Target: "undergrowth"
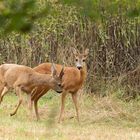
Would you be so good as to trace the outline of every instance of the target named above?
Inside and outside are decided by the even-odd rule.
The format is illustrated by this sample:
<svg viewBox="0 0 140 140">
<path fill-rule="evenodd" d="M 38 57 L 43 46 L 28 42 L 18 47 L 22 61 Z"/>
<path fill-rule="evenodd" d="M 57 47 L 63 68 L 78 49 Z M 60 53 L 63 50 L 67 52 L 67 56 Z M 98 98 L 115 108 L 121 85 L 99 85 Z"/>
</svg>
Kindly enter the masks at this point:
<svg viewBox="0 0 140 140">
<path fill-rule="evenodd" d="M 98 96 L 93 94 L 91 95 L 86 93 L 80 94 L 79 98 L 80 114 L 80 124 L 76 121 L 75 114 L 75 109 L 70 96 L 69 95 L 66 101 L 66 106 L 64 120 L 60 125 L 57 122 L 59 114 L 60 104 L 60 95 L 56 94 L 57 93 L 50 92 L 40 99 L 39 104 L 39 112 L 41 120 L 37 122 L 34 114 L 32 119 L 29 115 L 29 112 L 26 105 L 22 105 L 18 111 L 16 116 L 10 117 L 9 114 L 15 106 L 17 99 L 16 95 L 9 93 L 4 99 L 0 107 L 0 117 L 1 115 L 0 124 L 0 139 L 14 139 L 12 140 L 19 139 L 32 139 L 37 140 L 44 139 L 57 140 L 55 139 L 68 140 L 72 139 L 77 140 L 81 140 L 85 139 L 94 140 L 106 140 L 110 139 L 115 140 L 121 140 L 119 139 L 127 140 L 131 139 L 136 140 L 140 138 L 140 133 L 139 135 L 140 127 L 140 112 L 139 107 L 140 109 L 140 103 L 139 99 L 131 100 L 129 102 L 121 99 L 119 94 L 123 94 L 121 89 L 117 91 L 112 94 L 109 94 L 103 97 Z"/>
</svg>

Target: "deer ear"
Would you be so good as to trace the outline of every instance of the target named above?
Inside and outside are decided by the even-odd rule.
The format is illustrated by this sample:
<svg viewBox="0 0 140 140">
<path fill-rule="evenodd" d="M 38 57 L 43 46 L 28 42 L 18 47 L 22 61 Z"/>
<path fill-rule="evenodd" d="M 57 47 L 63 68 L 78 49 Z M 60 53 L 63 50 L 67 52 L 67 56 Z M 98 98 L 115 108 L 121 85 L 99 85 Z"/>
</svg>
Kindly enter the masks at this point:
<svg viewBox="0 0 140 140">
<path fill-rule="evenodd" d="M 87 56 L 89 52 L 89 49 L 87 49 L 84 51 L 84 55 L 86 55 Z"/>
<path fill-rule="evenodd" d="M 64 74 L 64 64 L 61 70 L 61 71 L 59 76 L 61 80 Z"/>
<path fill-rule="evenodd" d="M 54 78 L 57 74 L 56 68 L 54 64 L 55 63 L 52 63 L 51 70 L 51 74 Z"/>
<path fill-rule="evenodd" d="M 79 53 L 79 51 L 74 48 L 73 47 L 73 51 L 74 55 L 78 55 Z"/>
</svg>

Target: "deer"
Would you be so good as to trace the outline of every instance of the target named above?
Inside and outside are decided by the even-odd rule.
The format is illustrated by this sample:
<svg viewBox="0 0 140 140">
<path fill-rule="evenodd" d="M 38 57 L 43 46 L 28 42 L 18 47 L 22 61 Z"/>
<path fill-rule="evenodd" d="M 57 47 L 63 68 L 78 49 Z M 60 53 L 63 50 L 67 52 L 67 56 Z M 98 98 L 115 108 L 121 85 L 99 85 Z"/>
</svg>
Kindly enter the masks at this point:
<svg viewBox="0 0 140 140">
<path fill-rule="evenodd" d="M 27 66 L 15 64 L 2 64 L 0 67 L 0 104 L 2 101 L 4 96 L 10 89 L 14 89 L 19 99 L 16 107 L 12 113 L 10 113 L 10 116 L 12 116 L 16 114 L 23 100 L 22 97 L 22 92 L 24 92 L 28 94 L 29 95 L 31 95 L 32 92 L 36 87 L 41 86 L 47 86 L 52 89 L 59 93 L 63 92 L 62 91 L 62 86 L 61 86 L 64 68 L 63 66 L 59 75 L 58 75 L 55 67 L 54 64 L 51 64 L 51 75 L 49 74 L 42 74 L 37 72 L 31 68 Z"/>
<path fill-rule="evenodd" d="M 77 119 L 78 123 L 79 121 L 79 113 L 78 96 L 78 91 L 82 86 L 86 78 L 87 74 L 87 70 L 86 61 L 89 51 L 89 49 L 87 49 L 81 53 L 77 50 L 74 48 L 73 52 L 75 57 L 76 67 L 66 67 L 65 65 L 64 74 L 62 80 L 62 85 L 63 91 L 61 95 L 61 106 L 60 113 L 58 121 L 60 123 L 62 120 L 64 112 L 65 102 L 66 97 L 68 93 L 70 93 L 72 97 L 73 102 L 75 106 Z M 34 102 L 38 119 L 39 119 L 38 109 L 37 104 L 38 100 L 46 93 L 49 91 L 49 87 L 41 86 L 43 87 L 38 87 L 36 91 L 32 93 L 31 98 L 32 102 Z M 39 65 L 38 66 L 33 68 L 36 72 L 43 73 L 45 74 L 50 73 L 51 69 L 51 64 L 49 63 L 43 63 Z M 60 73 L 61 69 L 62 69 L 62 65 L 57 64 L 55 65 L 58 73 Z"/>
</svg>

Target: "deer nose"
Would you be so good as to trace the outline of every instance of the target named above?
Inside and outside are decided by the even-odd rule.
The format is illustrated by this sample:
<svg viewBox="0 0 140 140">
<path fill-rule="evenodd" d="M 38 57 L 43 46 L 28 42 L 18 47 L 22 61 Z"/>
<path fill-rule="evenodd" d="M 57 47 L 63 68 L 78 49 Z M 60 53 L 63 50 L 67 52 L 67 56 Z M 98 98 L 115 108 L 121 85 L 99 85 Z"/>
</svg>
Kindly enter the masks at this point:
<svg viewBox="0 0 140 140">
<path fill-rule="evenodd" d="M 82 66 L 77 66 L 77 67 L 79 70 L 82 69 Z"/>
<path fill-rule="evenodd" d="M 57 91 L 57 93 L 62 93 L 62 91 Z"/>
</svg>

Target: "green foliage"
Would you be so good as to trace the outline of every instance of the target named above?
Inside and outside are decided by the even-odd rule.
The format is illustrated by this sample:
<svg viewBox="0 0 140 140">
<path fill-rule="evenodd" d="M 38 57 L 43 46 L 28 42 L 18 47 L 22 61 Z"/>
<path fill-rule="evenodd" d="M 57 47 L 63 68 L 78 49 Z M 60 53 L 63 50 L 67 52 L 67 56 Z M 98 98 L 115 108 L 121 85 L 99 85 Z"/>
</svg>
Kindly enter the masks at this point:
<svg viewBox="0 0 140 140">
<path fill-rule="evenodd" d="M 109 17 L 110 16 L 116 16 L 121 13 L 123 15 L 130 17 L 138 17 L 140 13 L 140 4 L 139 0 L 133 0 L 135 1 L 127 0 L 99 0 L 101 1 L 95 0 L 61 0 L 57 2 L 49 1 L 41 0 L 43 1 L 35 0 L 27 0 L 29 1 L 23 0 L 5 0 L 7 1 L 2 0 L 1 2 L 0 0 L 0 22 L 1 24 L 0 31 L 4 33 L 10 32 L 12 31 L 29 32 L 32 28 L 34 24 L 35 20 L 36 20 L 43 17 L 50 16 L 60 16 L 61 11 L 58 11 L 61 9 L 64 13 L 66 9 L 66 8 L 70 9 L 75 7 L 76 11 L 79 11 L 83 17 L 89 17 L 96 22 L 100 21 Z M 71 7 L 65 6 L 64 5 L 60 7 L 61 3 L 69 5 Z M 59 19 L 63 18 L 62 14 Z M 53 22 L 52 18 L 51 21 Z"/>
<path fill-rule="evenodd" d="M 35 20 L 43 16 L 46 16 L 48 14 L 49 8 L 49 3 L 46 2 L 45 7 L 46 8 L 42 7 L 38 10 L 37 6 L 39 6 L 39 5 L 38 1 L 34 0 L 27 0 L 29 1 L 21 0 L 8 0 L 4 1 L 4 0 L 0 2 L 0 21 L 1 25 L 0 28 L 1 32 L 6 33 L 13 31 L 19 31 L 25 33 L 25 32 L 29 32 L 31 29 Z"/>
<path fill-rule="evenodd" d="M 93 20 L 95 20 L 93 21 L 102 20 L 102 18 L 108 18 L 108 16 L 115 16 L 121 13 L 122 14 L 129 17 L 138 17 L 140 14 L 140 1 L 138 0 L 133 0 L 135 1 L 129 0 L 99 0 L 101 1 L 95 0 L 61 0 L 61 1 L 63 4 L 72 5 L 70 6 L 75 5 L 82 15 L 89 17 Z"/>
</svg>

